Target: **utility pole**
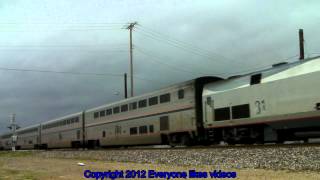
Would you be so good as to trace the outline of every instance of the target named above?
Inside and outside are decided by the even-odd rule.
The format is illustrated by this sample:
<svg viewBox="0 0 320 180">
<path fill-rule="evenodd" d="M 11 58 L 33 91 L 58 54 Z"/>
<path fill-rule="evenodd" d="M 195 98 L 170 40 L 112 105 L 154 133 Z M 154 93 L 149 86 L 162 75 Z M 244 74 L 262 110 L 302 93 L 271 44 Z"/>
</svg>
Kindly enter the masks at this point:
<svg viewBox="0 0 320 180">
<path fill-rule="evenodd" d="M 15 120 L 15 114 L 13 113 L 11 117 L 11 123 L 9 127 L 7 128 L 11 129 L 12 133 L 12 151 L 16 151 L 16 148 L 15 150 L 17 139 L 16 130 L 20 128 L 16 123 Z"/>
<path fill-rule="evenodd" d="M 299 29 L 299 43 L 300 51 L 300 55 L 299 59 L 302 60 L 304 59 L 304 40 L 303 29 Z"/>
<path fill-rule="evenodd" d="M 127 99 L 127 73 L 124 73 L 124 98 Z"/>
<path fill-rule="evenodd" d="M 130 23 L 127 27 L 128 31 L 129 29 L 130 37 L 130 46 L 129 44 L 130 50 L 130 83 L 131 87 L 130 92 L 131 97 L 135 96 L 134 95 L 133 76 L 133 52 L 132 37 L 132 31 L 135 25 L 137 25 L 137 22 L 133 22 L 135 23 Z"/>
</svg>

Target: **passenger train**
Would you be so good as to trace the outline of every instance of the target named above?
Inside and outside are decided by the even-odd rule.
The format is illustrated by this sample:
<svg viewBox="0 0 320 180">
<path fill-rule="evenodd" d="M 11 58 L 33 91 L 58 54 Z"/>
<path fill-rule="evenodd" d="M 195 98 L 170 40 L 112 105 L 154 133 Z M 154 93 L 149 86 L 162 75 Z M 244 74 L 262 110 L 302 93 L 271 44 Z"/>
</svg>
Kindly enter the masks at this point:
<svg viewBox="0 0 320 180">
<path fill-rule="evenodd" d="M 291 63 L 278 63 L 267 69 L 242 75 L 234 76 L 225 79 L 218 77 L 202 77 L 165 88 L 146 94 L 126 99 L 55 119 L 39 124 L 17 130 L 17 139 L 16 148 L 21 149 L 46 148 L 77 148 L 84 147 L 89 148 L 115 146 L 146 145 L 168 144 L 172 146 L 181 145 L 208 145 L 223 142 L 230 144 L 243 144 L 264 143 L 268 142 L 279 143 L 290 140 L 299 140 L 308 141 L 308 138 L 320 137 L 320 56 Z M 12 144 L 12 132 L 1 135 L 0 146 L 4 149 L 10 149 Z"/>
</svg>

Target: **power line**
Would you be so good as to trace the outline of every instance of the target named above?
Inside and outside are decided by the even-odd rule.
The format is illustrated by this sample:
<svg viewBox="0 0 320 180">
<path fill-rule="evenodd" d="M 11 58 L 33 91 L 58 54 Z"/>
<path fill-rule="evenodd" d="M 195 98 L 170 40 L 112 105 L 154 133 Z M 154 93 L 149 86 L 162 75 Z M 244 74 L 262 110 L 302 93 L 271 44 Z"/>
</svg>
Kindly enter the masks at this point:
<svg viewBox="0 0 320 180">
<path fill-rule="evenodd" d="M 42 47 L 40 48 L 45 47 L 45 48 L 50 47 L 67 47 L 65 48 L 74 47 L 110 47 L 123 46 L 127 46 L 127 44 L 103 44 L 87 45 L 71 45 L 69 44 L 65 45 L 59 44 L 61 45 L 57 44 L 46 44 L 30 45 L 25 45 L 27 44 L 21 45 L 6 45 L 0 44 L 0 47 Z"/>
<path fill-rule="evenodd" d="M 201 49 L 193 45 L 186 42 L 181 41 L 167 35 L 165 35 L 162 33 L 160 33 L 156 31 L 150 29 L 140 25 L 141 28 L 142 26 L 142 31 L 144 31 L 144 32 L 152 34 L 152 35 L 160 37 L 164 39 L 173 43 L 175 43 L 179 45 L 187 47 L 193 50 L 197 50 L 197 51 L 201 52 L 201 51 L 206 53 L 209 54 L 217 54 L 215 55 L 225 58 L 223 59 L 227 59 L 227 58 L 219 54 L 215 53 L 212 52 L 204 49 Z"/>
<path fill-rule="evenodd" d="M 238 75 L 246 74 L 247 73 L 251 73 L 256 71 L 263 70 L 267 68 L 271 68 L 273 64 L 267 64 L 269 65 L 264 65 L 256 67 L 253 68 L 253 67 L 245 69 L 240 71 L 228 73 L 224 73 L 220 74 L 221 76 L 226 75 L 230 74 L 229 75 L 229 76 Z M 297 55 L 291 56 L 285 59 L 280 60 L 279 62 L 281 62 L 289 60 L 299 56 L 298 53 Z"/>
<path fill-rule="evenodd" d="M 82 72 L 78 72 L 60 71 L 45 70 L 31 69 L 26 69 L 14 68 L 10 68 L 0 67 L 0 70 L 3 71 L 15 71 L 26 72 L 30 72 L 47 73 L 64 74 L 81 75 L 99 76 L 107 76 L 122 77 L 123 75 L 124 74 L 107 73 L 95 73 L 87 72 L 89 73 Z"/>
<path fill-rule="evenodd" d="M 102 45 L 0 45 L 0 51 L 3 50 L 45 50 L 49 49 L 53 50 L 57 49 L 62 50 L 74 50 L 81 49 L 81 51 L 92 51 L 97 52 L 101 51 L 108 52 L 125 52 L 124 48 L 123 50 L 124 45 L 124 43 L 122 46 L 118 45 L 108 45 L 110 46 Z M 113 49 L 109 49 L 111 46 L 112 48 Z M 107 49 L 103 49 L 105 48 L 109 48 Z"/>
<path fill-rule="evenodd" d="M 203 60 L 209 60 L 215 63 L 219 63 L 216 61 L 220 61 L 218 62 L 223 63 L 229 65 L 231 64 L 218 59 L 211 59 L 213 58 L 209 56 L 198 52 L 193 50 L 191 50 L 185 47 L 172 43 L 157 37 L 155 37 L 153 36 L 140 31 L 141 32 L 137 31 L 138 32 L 144 36 L 157 41 L 158 42 L 163 42 L 170 45 L 185 51 L 191 54 L 194 54 L 195 55 L 204 57 L 206 59 L 200 59 Z"/>
<path fill-rule="evenodd" d="M 76 25 L 98 25 L 122 25 L 129 24 L 131 23 L 119 22 L 49 22 L 27 22 L 29 23 L 23 22 L 0 22 L 0 25 L 4 24 L 5 25 L 71 25 L 69 24 Z"/>
<path fill-rule="evenodd" d="M 104 76 L 117 77 L 122 78 L 123 76 L 123 74 L 111 73 L 100 73 L 82 72 L 78 72 L 60 71 L 45 70 L 33 69 L 28 69 L 16 68 L 12 68 L 0 67 L 0 71 L 10 71 L 23 72 L 27 72 L 44 73 L 58 74 L 77 75 L 94 76 Z M 147 78 L 136 75 L 134 75 L 135 78 L 144 81 L 152 82 L 163 83 L 164 82 L 156 80 L 152 80 Z"/>
<path fill-rule="evenodd" d="M 202 56 L 208 58 L 210 59 L 208 60 L 220 61 L 224 63 L 226 63 L 225 62 L 218 59 L 211 59 L 213 58 L 212 55 L 214 55 L 218 57 L 219 58 L 237 63 L 236 61 L 219 54 L 215 53 L 212 52 L 207 50 L 201 49 L 195 46 L 173 38 L 169 36 L 163 34 L 152 30 L 141 25 L 136 29 L 141 31 L 139 32 L 141 33 L 148 36 L 150 38 L 152 38 L 156 40 L 161 40 L 161 41 L 191 53 Z"/>
<path fill-rule="evenodd" d="M 112 30 L 121 30 L 122 26 L 128 24 L 126 23 L 0 23 L 1 28 L 0 32 L 38 32 L 65 31 L 87 31 Z"/>
<path fill-rule="evenodd" d="M 7 32 L 11 33 L 20 32 L 52 32 L 59 31 L 57 32 L 66 31 L 98 31 L 115 30 L 122 30 L 119 28 L 88 28 L 84 29 L 85 28 L 81 29 L 51 29 L 47 30 L 49 29 L 39 30 L 40 29 L 36 30 L 0 30 L 0 32 Z"/>
<path fill-rule="evenodd" d="M 156 57 L 150 53 L 147 52 L 141 48 L 137 47 L 139 48 L 136 47 L 135 49 L 140 53 L 150 58 L 149 60 L 151 60 L 156 63 L 167 66 L 168 67 L 175 71 L 186 73 L 194 75 L 206 75 L 204 74 L 199 72 L 195 72 L 187 70 L 183 68 L 182 69 L 180 65 L 178 66 L 179 67 L 175 66 L 165 63 L 163 63 L 161 59 Z M 166 60 L 168 60 L 167 58 Z"/>
<path fill-rule="evenodd" d="M 166 63 L 161 62 L 164 61 L 164 60 L 168 61 L 169 59 L 169 61 L 173 59 L 171 59 L 166 56 L 163 56 L 163 54 L 161 59 L 159 56 L 157 57 L 154 55 L 156 54 L 149 51 L 148 56 L 158 59 L 160 62 L 160 63 L 165 64 L 169 66 L 177 67 Z M 202 71 L 206 72 L 210 70 L 202 67 L 198 67 L 201 69 L 202 69 Z M 185 68 L 181 68 L 185 70 L 183 71 L 190 71 L 190 68 L 189 68 L 183 67 Z M 199 71 L 192 71 L 192 72 L 200 74 L 205 74 Z M 138 48 L 140 49 L 141 51 L 141 49 L 145 51 L 143 52 L 146 52 L 143 47 L 142 49 L 139 45 Z M 183 66 L 179 65 L 179 69 L 180 68 Z M 195 64 L 192 64 L 193 67 Z M 136 48 L 138 47 L 136 46 L 135 46 Z M 198 66 L 199 64 L 199 63 L 197 64 Z"/>
<path fill-rule="evenodd" d="M 127 53 L 127 51 L 123 50 L 95 50 L 77 49 L 50 49 L 50 51 L 46 49 L 42 48 L 43 49 L 39 48 L 38 49 L 36 48 L 16 48 L 12 49 L 8 48 L 0 48 L 0 52 L 4 52 L 7 53 L 19 51 L 20 52 L 44 52 L 42 51 L 51 52 L 57 52 L 80 53 L 97 53 L 101 54 L 118 53 Z"/>
</svg>

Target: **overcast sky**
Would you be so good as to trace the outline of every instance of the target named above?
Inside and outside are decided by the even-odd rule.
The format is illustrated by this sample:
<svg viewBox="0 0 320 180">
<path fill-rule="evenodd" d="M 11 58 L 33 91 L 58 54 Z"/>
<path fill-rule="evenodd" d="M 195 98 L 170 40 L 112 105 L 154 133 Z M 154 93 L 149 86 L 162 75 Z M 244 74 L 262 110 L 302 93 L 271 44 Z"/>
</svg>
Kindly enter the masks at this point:
<svg viewBox="0 0 320 180">
<path fill-rule="evenodd" d="M 298 29 L 303 27 L 306 41 L 306 56 L 314 56 L 320 52 L 320 38 L 319 34 L 320 26 L 320 2 L 316 0 L 301 1 L 297 0 L 279 1 L 227 0 L 223 1 L 199 0 L 78 0 L 2 0 L 0 6 L 0 132 L 6 131 L 10 114 L 16 112 L 18 124 L 23 127 L 118 100 L 123 98 L 123 79 L 120 75 L 128 71 L 129 53 L 128 49 L 129 35 L 125 27 L 127 23 L 138 21 L 138 25 L 133 32 L 135 89 L 137 95 L 164 87 L 174 83 L 180 82 L 204 75 L 218 75 L 224 77 L 261 68 L 282 61 L 296 61 L 298 53 Z M 106 75 L 79 75 L 16 71 L 11 69 L 76 72 L 102 74 Z"/>
</svg>

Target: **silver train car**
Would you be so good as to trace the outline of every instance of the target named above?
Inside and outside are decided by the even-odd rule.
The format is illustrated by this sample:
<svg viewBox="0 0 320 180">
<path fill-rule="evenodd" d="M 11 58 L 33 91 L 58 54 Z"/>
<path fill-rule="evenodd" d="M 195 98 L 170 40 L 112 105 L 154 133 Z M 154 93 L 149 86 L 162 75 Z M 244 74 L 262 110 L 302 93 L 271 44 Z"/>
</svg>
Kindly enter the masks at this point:
<svg viewBox="0 0 320 180">
<path fill-rule="evenodd" d="M 46 122 L 42 124 L 41 125 L 41 130 L 39 133 L 40 138 L 39 145 L 38 143 L 39 148 L 61 148 L 80 147 L 82 140 L 83 128 L 83 121 L 82 117 L 83 112 L 73 114 L 69 115 Z"/>
<path fill-rule="evenodd" d="M 37 148 L 38 143 L 39 145 L 40 137 L 39 133 L 40 129 L 40 124 L 36 124 L 38 125 L 35 125 L 24 128 L 19 129 L 16 131 L 17 135 L 16 149 L 32 149 Z"/>
<path fill-rule="evenodd" d="M 17 146 L 22 149 L 37 148 L 76 148 L 83 147 L 92 148 L 96 147 L 168 144 L 172 146 L 180 145 L 213 144 L 223 141 L 229 144 L 243 143 L 247 144 L 271 142 L 280 143 L 289 140 L 301 140 L 308 141 L 308 138 L 320 137 L 320 106 L 319 83 L 317 79 L 320 77 L 320 57 L 316 57 L 297 62 L 277 64 L 268 69 L 243 75 L 235 76 L 225 79 L 218 77 L 202 77 L 145 94 L 104 105 L 66 116 L 33 126 L 19 130 Z M 13 134 L 3 134 L 0 139 L 2 149 L 11 149 L 10 138 Z"/>
<path fill-rule="evenodd" d="M 320 58 L 318 57 L 288 64 L 286 63 L 275 64 L 272 68 L 262 71 L 240 76 L 230 78 L 226 80 L 208 84 L 204 86 L 203 95 L 204 120 L 203 122 L 207 135 L 207 140 L 217 143 L 222 140 L 230 144 L 241 143 L 283 142 L 293 140 L 301 140 L 308 141 L 308 138 L 316 137 L 320 137 L 320 85 L 319 81 L 320 75 Z"/>
<path fill-rule="evenodd" d="M 220 78 L 212 77 L 203 77 L 182 83 L 150 93 L 130 98 L 110 104 L 87 110 L 85 113 L 85 124 L 86 138 L 89 147 L 96 146 L 138 145 L 155 144 L 169 144 L 173 145 L 182 144 L 190 144 L 197 141 L 199 136 L 198 134 L 202 128 L 202 109 L 201 98 L 203 86 L 207 83 L 221 80 Z"/>
<path fill-rule="evenodd" d="M 12 135 L 14 134 L 10 133 L 3 133 L 5 134 L 1 135 L 0 139 L 1 138 L 0 142 L 1 140 L 1 149 L 8 150 L 12 148 Z"/>
</svg>

